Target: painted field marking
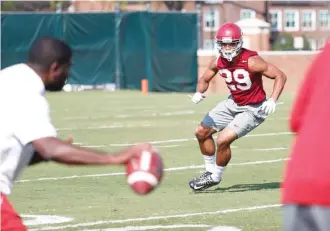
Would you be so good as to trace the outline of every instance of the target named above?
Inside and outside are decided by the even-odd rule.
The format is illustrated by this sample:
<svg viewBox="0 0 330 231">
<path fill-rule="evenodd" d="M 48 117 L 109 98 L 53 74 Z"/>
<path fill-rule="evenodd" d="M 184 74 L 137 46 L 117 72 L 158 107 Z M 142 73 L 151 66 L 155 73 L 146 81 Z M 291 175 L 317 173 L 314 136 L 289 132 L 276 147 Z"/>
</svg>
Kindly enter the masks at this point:
<svg viewBox="0 0 330 231">
<path fill-rule="evenodd" d="M 142 221 L 161 220 L 173 219 L 178 218 L 182 218 L 198 216 L 212 215 L 221 214 L 226 214 L 245 211 L 253 211 L 263 209 L 273 208 L 277 208 L 281 206 L 281 204 L 268 204 L 266 205 L 262 205 L 249 207 L 230 209 L 220 210 L 208 212 L 203 212 L 191 213 L 171 215 L 157 216 L 141 217 L 135 218 L 131 218 L 116 220 L 104 220 L 93 222 L 73 224 L 61 226 L 52 226 L 44 227 L 36 230 L 32 230 L 30 231 L 35 231 L 40 230 L 38 231 L 51 230 L 62 230 L 68 228 L 88 227 L 97 225 L 112 224 L 118 224 L 134 222 Z"/>
<path fill-rule="evenodd" d="M 144 127 L 150 127 L 153 125 L 149 124 L 145 124 L 129 125 L 117 124 L 119 125 L 114 124 L 112 125 L 108 125 L 96 126 L 92 126 L 76 128 L 58 128 L 55 130 L 60 131 L 67 131 L 84 130 L 94 130 L 109 129 L 126 128 Z"/>
<path fill-rule="evenodd" d="M 60 177 L 51 177 L 43 178 L 29 179 L 19 180 L 15 182 L 17 183 L 33 182 L 40 181 L 55 181 L 62 180 L 75 179 L 82 178 L 101 177 L 116 176 L 125 175 L 125 173 L 123 172 L 116 172 L 112 173 L 98 174 L 80 175 L 76 175 Z M 264 160 L 260 161 L 256 161 L 240 163 L 233 163 L 229 165 L 227 167 L 236 166 L 254 165 L 259 164 L 268 164 L 280 162 L 287 160 L 289 159 L 287 158 L 280 158 L 282 159 Z M 204 165 L 189 165 L 191 166 L 174 167 L 170 168 L 166 168 L 165 171 L 170 172 L 174 171 L 178 171 L 194 169 L 199 169 L 204 168 Z"/>
<path fill-rule="evenodd" d="M 97 229 L 89 229 L 79 230 L 82 231 L 132 231 L 149 230 L 168 229 L 188 228 L 206 228 L 211 227 L 210 225 L 198 224 L 174 224 L 172 225 L 162 225 L 144 226 L 131 226 L 116 228 Z"/>
<path fill-rule="evenodd" d="M 26 226 L 45 225 L 63 223 L 70 222 L 74 219 L 73 218 L 60 216 L 50 215 L 34 215 L 23 214 L 19 215 L 23 218 L 23 221 Z"/>
<path fill-rule="evenodd" d="M 186 142 L 191 141 L 195 141 L 198 139 L 194 138 L 183 138 L 179 139 L 171 139 L 167 140 L 149 141 L 144 141 L 153 144 L 160 144 L 171 143 Z M 256 137 L 273 136 L 291 135 L 295 134 L 291 132 L 279 132 L 275 133 L 268 133 L 250 134 L 243 137 L 242 138 Z M 102 147 L 108 146 L 119 147 L 123 147 L 131 145 L 137 144 L 137 142 L 133 143 L 118 143 L 106 144 L 102 144 Z"/>
<path fill-rule="evenodd" d="M 150 230 L 169 229 L 191 228 L 212 228 L 207 230 L 208 231 L 240 231 L 242 230 L 235 227 L 227 226 L 216 226 L 201 224 L 174 224 L 172 225 L 163 225 L 143 226 L 130 226 L 117 228 L 95 229 L 85 229 L 80 231 L 131 231 Z"/>
</svg>

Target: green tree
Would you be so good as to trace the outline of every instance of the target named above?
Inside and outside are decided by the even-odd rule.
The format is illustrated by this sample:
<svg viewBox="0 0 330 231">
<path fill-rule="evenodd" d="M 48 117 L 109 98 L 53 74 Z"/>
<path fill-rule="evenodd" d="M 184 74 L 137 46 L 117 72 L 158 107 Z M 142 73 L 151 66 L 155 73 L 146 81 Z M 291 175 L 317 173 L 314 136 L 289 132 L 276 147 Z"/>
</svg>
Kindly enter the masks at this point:
<svg viewBox="0 0 330 231">
<path fill-rule="evenodd" d="M 184 3 L 183 1 L 164 1 L 164 4 L 167 6 L 168 10 L 173 11 L 181 11 L 183 9 Z"/>
<path fill-rule="evenodd" d="M 311 50 L 311 48 L 310 44 L 308 40 L 304 35 L 303 38 L 303 50 Z"/>
<path fill-rule="evenodd" d="M 1 1 L 1 11 L 16 11 L 16 8 L 13 2 L 14 1 Z"/>
<path fill-rule="evenodd" d="M 292 35 L 287 33 L 282 33 L 284 34 L 280 34 L 274 43 L 271 50 L 280 51 L 294 50 L 294 40 Z"/>
<path fill-rule="evenodd" d="M 294 47 L 294 39 L 292 35 L 288 33 L 283 33 L 281 34 L 280 34 L 274 43 L 272 47 L 272 50 L 279 51 L 298 50 Z M 300 50 L 311 50 L 310 44 L 308 40 L 305 36 L 301 36 L 303 37 L 303 48 Z"/>
<path fill-rule="evenodd" d="M 56 11 L 57 5 L 57 3 L 61 2 L 63 10 L 64 9 L 66 9 L 70 6 L 71 2 L 72 1 L 58 1 L 53 0 L 49 1 L 1 1 L 2 12 L 3 11 Z"/>
</svg>

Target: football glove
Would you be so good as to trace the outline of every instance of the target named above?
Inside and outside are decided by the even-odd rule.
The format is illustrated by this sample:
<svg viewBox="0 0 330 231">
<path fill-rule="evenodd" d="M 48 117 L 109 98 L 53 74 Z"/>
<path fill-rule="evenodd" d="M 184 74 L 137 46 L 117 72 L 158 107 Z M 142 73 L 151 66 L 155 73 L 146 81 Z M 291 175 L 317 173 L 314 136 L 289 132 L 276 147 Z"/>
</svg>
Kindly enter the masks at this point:
<svg viewBox="0 0 330 231">
<path fill-rule="evenodd" d="M 191 98 L 192 102 L 196 104 L 197 104 L 202 101 L 205 97 L 205 95 L 199 92 L 196 92 Z"/>
<path fill-rule="evenodd" d="M 261 104 L 261 111 L 266 115 L 268 115 L 275 112 L 276 106 L 276 102 L 271 98 Z"/>
</svg>

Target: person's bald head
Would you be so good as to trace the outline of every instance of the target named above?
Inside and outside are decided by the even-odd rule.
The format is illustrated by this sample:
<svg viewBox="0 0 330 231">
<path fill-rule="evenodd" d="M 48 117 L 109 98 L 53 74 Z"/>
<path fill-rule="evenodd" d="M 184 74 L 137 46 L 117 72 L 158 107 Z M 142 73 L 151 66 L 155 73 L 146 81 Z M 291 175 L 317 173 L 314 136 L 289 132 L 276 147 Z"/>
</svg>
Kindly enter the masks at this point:
<svg viewBox="0 0 330 231">
<path fill-rule="evenodd" d="M 48 37 L 46 37 L 35 41 L 32 45 L 29 51 L 28 60 L 28 64 L 32 67 L 37 68 L 39 72 L 42 72 L 42 78 L 45 85 L 46 90 L 53 91 L 60 91 L 63 87 L 65 83 L 68 76 L 69 70 L 71 64 L 72 52 L 70 47 L 64 42 L 60 40 Z"/>
</svg>

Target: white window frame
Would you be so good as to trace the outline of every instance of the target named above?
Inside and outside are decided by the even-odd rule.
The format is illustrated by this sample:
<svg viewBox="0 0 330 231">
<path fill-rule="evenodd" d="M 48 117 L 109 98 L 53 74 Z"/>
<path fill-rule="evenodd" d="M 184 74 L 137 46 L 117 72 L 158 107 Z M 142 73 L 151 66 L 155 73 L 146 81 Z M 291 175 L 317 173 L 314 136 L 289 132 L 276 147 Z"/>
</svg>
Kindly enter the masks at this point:
<svg viewBox="0 0 330 231">
<path fill-rule="evenodd" d="M 318 40 L 317 49 L 323 49 L 325 47 L 327 39 L 326 38 L 322 38 Z"/>
<path fill-rule="evenodd" d="M 289 10 L 284 10 L 284 30 L 287 31 L 299 31 L 300 20 L 299 19 L 299 11 L 297 10 L 287 9 Z M 295 14 L 294 21 L 295 19 L 295 26 L 294 28 L 288 27 L 286 25 L 286 13 L 291 13 L 294 12 Z"/>
<path fill-rule="evenodd" d="M 205 0 L 204 2 L 207 4 L 216 4 L 221 3 L 224 1 L 220 0 Z"/>
<path fill-rule="evenodd" d="M 311 38 L 307 39 L 309 43 L 310 49 L 314 51 L 315 50 L 317 50 L 317 43 L 315 39 Z"/>
<path fill-rule="evenodd" d="M 325 12 L 329 14 L 330 12 L 329 10 L 319 10 L 318 14 L 319 28 L 322 30 L 329 30 L 330 28 L 330 17 L 328 23 L 328 27 L 321 27 L 321 23 L 320 16 L 322 12 Z"/>
<path fill-rule="evenodd" d="M 271 14 L 274 13 L 272 14 L 277 14 L 278 18 L 277 16 L 277 28 L 272 28 L 271 26 L 271 30 L 274 31 L 282 31 L 282 24 L 283 26 L 282 17 L 282 11 L 280 10 L 270 10 L 269 13 L 271 18 Z M 268 19 L 271 20 L 271 19 L 272 18 Z"/>
<path fill-rule="evenodd" d="M 203 12 L 203 30 L 207 32 L 213 31 L 217 31 L 219 27 L 219 9 L 215 8 L 209 8 L 204 11 Z M 207 19 L 207 15 L 209 11 L 214 11 L 215 15 L 214 16 L 215 23 L 214 21 L 214 26 L 213 28 L 209 27 L 206 26 Z"/>
<path fill-rule="evenodd" d="M 301 27 L 302 31 L 312 31 L 316 30 L 316 14 L 315 10 L 302 10 L 301 13 Z M 304 27 L 303 24 L 304 16 L 303 18 L 304 14 L 305 13 L 311 13 L 312 18 L 311 16 L 312 23 L 311 27 Z"/>
<path fill-rule="evenodd" d="M 251 14 L 251 19 L 256 18 L 256 11 L 251 9 L 241 9 L 240 12 L 240 17 L 241 21 L 243 19 L 242 16 L 241 18 L 242 14 L 244 14 L 244 12 L 252 13 Z M 243 18 L 245 19 L 246 19 L 248 18 Z"/>
</svg>

